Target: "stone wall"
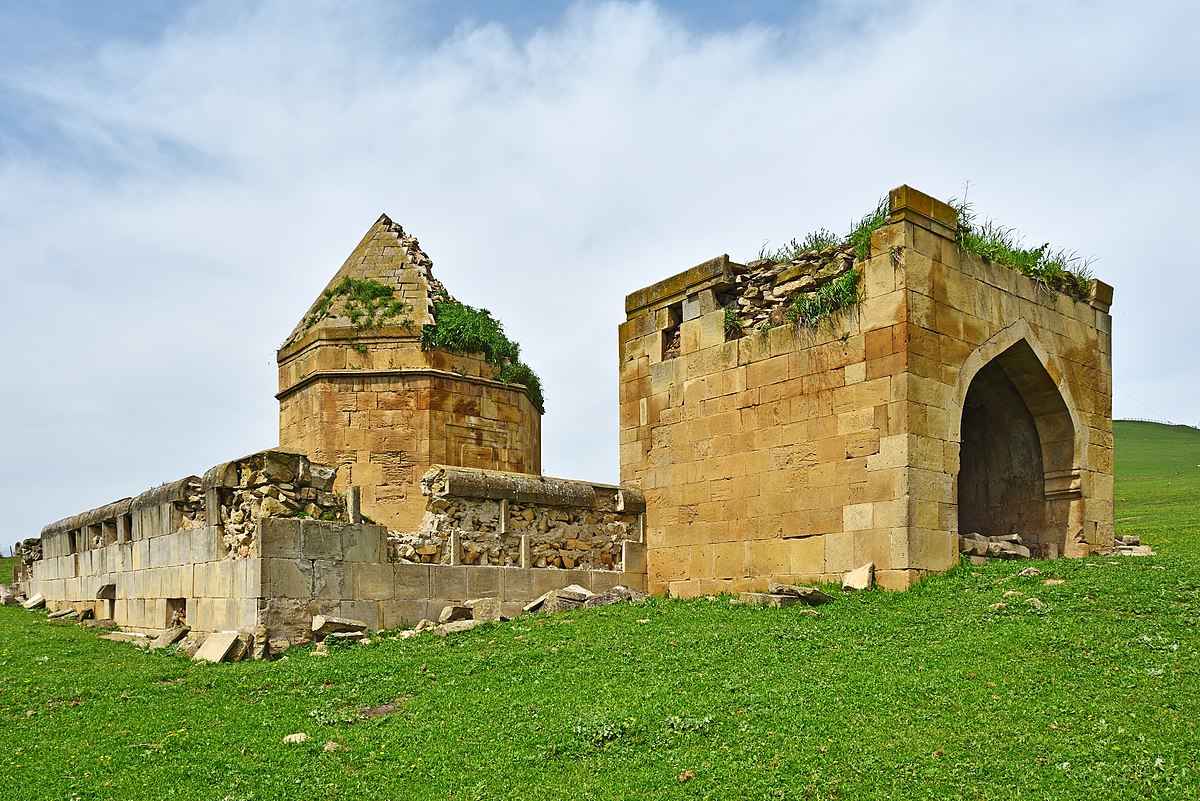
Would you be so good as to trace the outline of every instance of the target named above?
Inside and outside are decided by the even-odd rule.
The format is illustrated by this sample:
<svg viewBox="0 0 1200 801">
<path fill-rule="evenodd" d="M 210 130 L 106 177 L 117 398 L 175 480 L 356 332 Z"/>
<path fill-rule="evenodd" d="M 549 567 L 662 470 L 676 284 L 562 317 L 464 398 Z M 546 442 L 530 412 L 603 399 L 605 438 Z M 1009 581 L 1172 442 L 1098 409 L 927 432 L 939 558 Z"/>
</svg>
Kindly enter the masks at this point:
<svg viewBox="0 0 1200 801">
<path fill-rule="evenodd" d="M 544 477 L 437 465 L 422 477 L 422 491 L 429 498 L 424 518 L 416 532 L 391 532 L 388 546 L 389 558 L 418 563 L 515 566 L 534 568 L 622 570 L 628 553 L 643 542 L 644 499 L 637 489 Z"/>
<path fill-rule="evenodd" d="M 202 478 L 191 476 L 46 526 L 40 535 L 41 559 L 31 560 L 28 594 L 42 593 L 50 610 L 72 607 L 133 631 L 155 632 L 182 618 L 197 632 L 252 628 L 259 624 L 262 598 L 262 531 L 272 517 L 317 514 L 327 520 L 305 521 L 329 529 L 346 525 L 346 506 L 341 497 L 327 493 L 335 472 L 300 455 L 269 450 L 212 468 Z"/>
<path fill-rule="evenodd" d="M 960 462 L 964 410 L 988 404 L 988 374 L 973 380 L 990 363 L 1028 411 L 1039 458 L 1038 484 L 1024 501 L 1042 530 L 1022 533 L 1048 550 L 1079 553 L 1112 541 L 1110 288 L 1097 281 L 1095 297 L 1082 303 L 1048 290 L 1023 275 L 958 250 L 954 210 L 905 186 L 892 193 L 889 223 L 873 235 L 869 257 L 856 264 L 863 301 L 812 328 L 787 321 L 782 311 L 794 295 L 847 270 L 847 253 L 833 249 L 801 263 L 738 265 L 723 256 L 630 295 L 621 329 L 620 444 L 622 481 L 639 483 L 646 493 L 650 591 L 684 595 L 761 589 L 770 581 L 789 583 L 836 580 L 852 568 L 873 561 L 880 584 L 897 589 L 958 562 Z M 968 475 L 964 498 L 987 495 Z M 727 308 L 744 325 L 726 326 Z M 1003 482 L 996 474 L 987 479 L 989 492 Z M 966 438 L 988 439 L 991 428 Z"/>
</svg>

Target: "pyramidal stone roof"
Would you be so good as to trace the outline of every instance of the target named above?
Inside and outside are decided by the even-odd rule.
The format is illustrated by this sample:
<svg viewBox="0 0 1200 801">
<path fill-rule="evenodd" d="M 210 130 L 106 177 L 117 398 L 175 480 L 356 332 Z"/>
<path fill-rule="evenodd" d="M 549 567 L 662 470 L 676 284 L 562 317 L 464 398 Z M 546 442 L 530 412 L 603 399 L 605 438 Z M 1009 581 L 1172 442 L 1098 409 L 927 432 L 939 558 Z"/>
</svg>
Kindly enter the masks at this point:
<svg viewBox="0 0 1200 801">
<path fill-rule="evenodd" d="M 385 326 L 419 327 L 433 322 L 432 305 L 434 297 L 451 297 L 432 274 L 432 260 L 421 248 L 418 241 L 383 213 L 365 235 L 295 327 L 281 348 L 286 348 L 313 331 L 333 329 L 352 329 L 364 331 Z"/>
</svg>

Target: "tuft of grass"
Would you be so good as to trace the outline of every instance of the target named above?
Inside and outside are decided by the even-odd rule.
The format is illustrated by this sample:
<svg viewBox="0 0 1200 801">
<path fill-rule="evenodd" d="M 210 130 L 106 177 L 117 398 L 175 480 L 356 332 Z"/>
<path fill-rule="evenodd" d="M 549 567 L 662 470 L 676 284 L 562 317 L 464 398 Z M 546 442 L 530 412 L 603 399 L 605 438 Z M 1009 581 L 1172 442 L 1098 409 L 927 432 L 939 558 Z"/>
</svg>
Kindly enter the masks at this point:
<svg viewBox="0 0 1200 801">
<path fill-rule="evenodd" d="M 407 305 L 395 298 L 395 288 L 372 279 L 357 279 L 347 276 L 335 286 L 324 291 L 320 300 L 306 318 L 305 328 L 310 329 L 318 322 L 336 312 L 348 318 L 356 329 L 360 332 L 391 322 L 404 322 L 404 316 L 408 309 Z"/>
<path fill-rule="evenodd" d="M 979 222 L 973 208 L 966 198 L 965 190 L 963 199 L 951 198 L 948 202 L 958 213 L 958 242 L 962 249 L 1008 267 L 1034 280 L 1045 289 L 1063 293 L 1076 300 L 1087 300 L 1092 293 L 1094 281 L 1090 268 L 1090 261 L 1063 249 L 1054 250 L 1048 242 L 1032 249 L 1024 246 L 1021 235 L 1013 228 L 1001 225 L 990 219 Z"/>
<path fill-rule="evenodd" d="M 859 281 L 861 270 L 853 268 L 811 292 L 798 293 L 794 298 L 786 313 L 789 320 L 815 329 L 824 321 L 829 320 L 837 312 L 859 303 L 862 299 L 862 291 Z"/>
<path fill-rule="evenodd" d="M 851 229 L 844 241 L 854 247 L 858 260 L 863 261 L 870 257 L 870 242 L 872 233 L 885 225 L 889 212 L 889 199 L 885 196 L 878 201 L 874 210 L 861 218 Z"/>
<path fill-rule="evenodd" d="M 780 248 L 772 250 L 767 247 L 769 243 L 765 241 L 760 250 L 758 258 L 765 258 L 777 263 L 787 261 L 791 261 L 803 255 L 822 251 L 829 247 L 841 244 L 843 239 L 827 229 L 822 228 L 809 233 L 799 240 L 794 238 Z"/>
<path fill-rule="evenodd" d="M 736 306 L 729 306 L 724 309 L 723 326 L 726 339 L 733 339 L 739 337 L 743 332 L 743 324 L 737 310 Z"/>
<path fill-rule="evenodd" d="M 482 354 L 487 362 L 498 368 L 497 378 L 503 382 L 523 384 L 539 413 L 544 413 L 544 399 L 540 378 L 529 366 L 520 361 L 520 349 L 518 344 L 507 337 L 500 322 L 486 309 L 477 309 L 454 300 L 444 299 L 434 302 L 434 324 L 422 327 L 421 344 L 423 350 L 436 348 L 453 352 Z"/>
</svg>

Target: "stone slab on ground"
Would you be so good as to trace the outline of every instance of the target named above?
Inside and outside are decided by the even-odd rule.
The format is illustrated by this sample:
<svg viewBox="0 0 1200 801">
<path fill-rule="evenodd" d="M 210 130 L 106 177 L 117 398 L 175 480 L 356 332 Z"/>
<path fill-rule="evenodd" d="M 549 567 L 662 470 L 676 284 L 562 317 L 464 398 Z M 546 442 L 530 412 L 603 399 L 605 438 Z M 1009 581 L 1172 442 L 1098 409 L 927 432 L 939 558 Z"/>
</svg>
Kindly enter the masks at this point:
<svg viewBox="0 0 1200 801">
<path fill-rule="evenodd" d="M 367 624 L 360 620 L 324 615 L 315 615 L 312 620 L 312 631 L 314 639 L 318 641 L 326 636 L 335 632 L 357 631 L 361 632 L 367 630 Z"/>
<path fill-rule="evenodd" d="M 453 622 L 472 619 L 473 615 L 471 607 L 467 605 L 453 604 L 443 607 L 439 616 L 438 622 L 443 624 Z"/>
<path fill-rule="evenodd" d="M 779 584 L 772 582 L 767 586 L 770 594 L 795 596 L 808 605 L 813 606 L 831 603 L 835 598 L 814 587 Z"/>
<path fill-rule="evenodd" d="M 780 608 L 800 603 L 801 599 L 796 595 L 753 592 L 740 592 L 738 600 L 739 604 L 772 608 Z"/>
<path fill-rule="evenodd" d="M 614 587 L 594 595 L 586 600 L 582 606 L 589 608 L 608 605 L 618 603 L 645 599 L 645 593 L 631 589 L 623 585 L 615 585 Z"/>
<path fill-rule="evenodd" d="M 476 621 L 483 622 L 492 622 L 502 620 L 502 611 L 500 599 L 494 598 L 479 598 L 466 601 L 464 605 L 471 610 L 471 618 Z"/>
<path fill-rule="evenodd" d="M 465 620 L 457 620 L 438 625 L 434 630 L 437 635 L 445 637 L 449 634 L 468 631 L 478 625 L 478 622 L 472 619 Z"/>
<path fill-rule="evenodd" d="M 846 573 L 842 582 L 842 589 L 850 591 L 865 590 L 872 588 L 874 584 L 874 573 L 875 567 L 873 561 Z"/>
<path fill-rule="evenodd" d="M 142 643 L 146 641 L 145 635 L 132 632 L 116 631 L 99 636 L 99 639 L 117 642 L 132 643 Z"/>
<path fill-rule="evenodd" d="M 190 627 L 184 626 L 174 626 L 163 631 L 150 643 L 149 650 L 159 650 L 174 644 L 185 637 L 190 631 Z"/>
<path fill-rule="evenodd" d="M 238 632 L 232 631 L 215 632 L 207 637 L 193 657 L 195 661 L 205 661 L 217 663 L 224 661 L 239 639 Z"/>
<path fill-rule="evenodd" d="M 45 599 L 41 593 L 38 593 L 21 604 L 26 609 L 35 609 L 44 606 L 45 602 Z"/>
</svg>

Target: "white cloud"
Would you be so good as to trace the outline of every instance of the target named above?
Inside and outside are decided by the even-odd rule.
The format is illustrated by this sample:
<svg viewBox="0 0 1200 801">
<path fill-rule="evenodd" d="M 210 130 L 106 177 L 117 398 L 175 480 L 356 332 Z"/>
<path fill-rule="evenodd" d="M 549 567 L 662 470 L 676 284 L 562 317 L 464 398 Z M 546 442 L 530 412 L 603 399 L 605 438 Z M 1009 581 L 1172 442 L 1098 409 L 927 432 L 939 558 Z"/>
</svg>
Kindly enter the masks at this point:
<svg viewBox="0 0 1200 801">
<path fill-rule="evenodd" d="M 442 42 L 422 38 L 429 26 L 403 6 L 283 3 L 199 5 L 150 44 L 110 43 L 84 62 L 42 65 L 11 79 L 53 123 L 56 136 L 0 150 L 0 250 L 9 297 L 2 323 L 6 457 L 0 478 L 10 540 L 33 534 L 41 524 L 276 442 L 274 349 L 381 210 L 419 237 L 453 293 L 500 316 L 546 384 L 544 462 L 547 473 L 602 480 L 616 479 L 616 333 L 626 293 L 722 252 L 749 259 L 767 238 L 779 241 L 820 226 L 842 229 L 889 188 L 904 182 L 946 197 L 970 179 L 976 208 L 1043 240 L 1097 256 L 1096 274 L 1116 285 L 1117 414 L 1146 415 L 1124 392 L 1178 421 L 1200 423 L 1190 300 L 1200 289 L 1187 247 L 1189 187 L 1200 174 L 1190 137 L 1197 128 L 1196 62 L 1185 4 L 1001 3 L 826 4 L 796 30 L 695 31 L 653 4 L 581 5 L 529 38 L 514 39 L 503 25 L 462 26 Z"/>
</svg>

